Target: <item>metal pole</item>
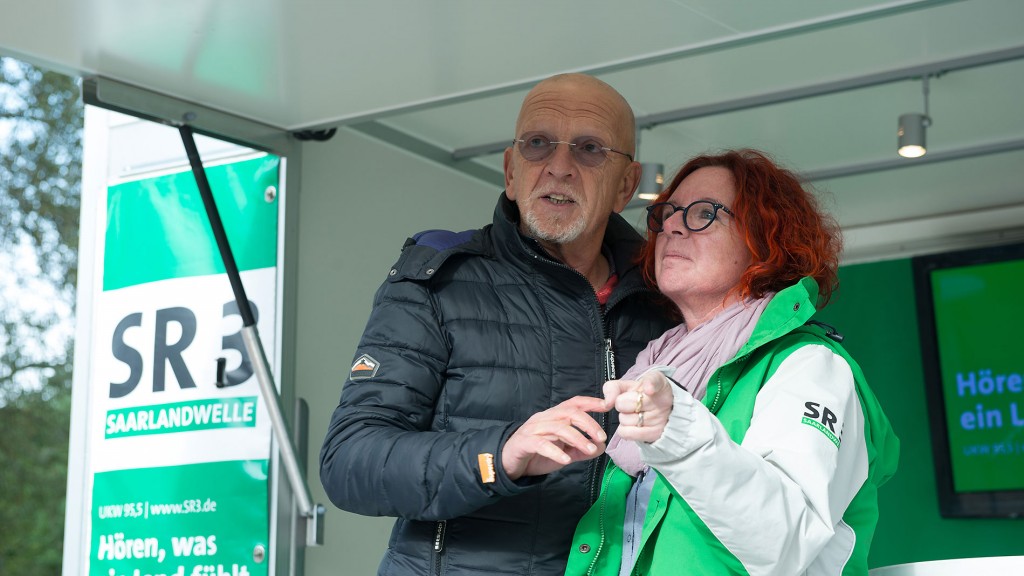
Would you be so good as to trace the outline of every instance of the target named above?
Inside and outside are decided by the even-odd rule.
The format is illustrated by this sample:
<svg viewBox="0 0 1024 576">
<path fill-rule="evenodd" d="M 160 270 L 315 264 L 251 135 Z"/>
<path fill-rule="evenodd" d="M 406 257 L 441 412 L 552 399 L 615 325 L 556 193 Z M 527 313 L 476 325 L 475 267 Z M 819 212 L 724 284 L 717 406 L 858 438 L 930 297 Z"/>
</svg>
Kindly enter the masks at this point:
<svg viewBox="0 0 1024 576">
<path fill-rule="evenodd" d="M 216 242 L 226 270 L 243 323 L 242 337 L 270 417 L 274 436 L 278 444 L 283 464 L 302 516 L 307 518 L 306 544 L 313 547 L 323 543 L 322 522 L 325 508 L 318 504 L 314 507 L 310 493 L 298 463 L 288 424 L 283 414 L 271 371 L 255 325 L 255 320 L 215 202 L 196 146 L 191 128 L 187 125 L 181 125 L 179 130 Z"/>
</svg>

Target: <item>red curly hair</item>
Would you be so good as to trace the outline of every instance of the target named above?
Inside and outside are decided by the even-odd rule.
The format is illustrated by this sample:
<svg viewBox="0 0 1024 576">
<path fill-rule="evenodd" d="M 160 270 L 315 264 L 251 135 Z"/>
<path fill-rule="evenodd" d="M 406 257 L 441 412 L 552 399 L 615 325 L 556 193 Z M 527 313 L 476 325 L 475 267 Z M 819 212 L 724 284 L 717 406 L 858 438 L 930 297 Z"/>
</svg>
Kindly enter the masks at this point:
<svg viewBox="0 0 1024 576">
<path fill-rule="evenodd" d="M 840 228 L 834 219 L 821 209 L 815 196 L 807 190 L 795 174 L 779 166 L 765 153 L 751 149 L 738 149 L 711 155 L 700 155 L 688 161 L 652 203 L 665 202 L 685 178 L 699 169 L 707 167 L 721 167 L 731 172 L 736 186 L 736 199 L 731 209 L 753 261 L 744 273 L 734 291 L 742 298 L 759 298 L 768 293 L 777 292 L 795 283 L 804 276 L 814 277 L 819 287 L 819 306 L 825 306 L 838 286 L 837 272 L 842 243 Z M 646 244 L 638 258 L 644 278 L 652 286 L 657 286 L 655 275 L 655 241 L 658 234 L 648 230 Z"/>
</svg>

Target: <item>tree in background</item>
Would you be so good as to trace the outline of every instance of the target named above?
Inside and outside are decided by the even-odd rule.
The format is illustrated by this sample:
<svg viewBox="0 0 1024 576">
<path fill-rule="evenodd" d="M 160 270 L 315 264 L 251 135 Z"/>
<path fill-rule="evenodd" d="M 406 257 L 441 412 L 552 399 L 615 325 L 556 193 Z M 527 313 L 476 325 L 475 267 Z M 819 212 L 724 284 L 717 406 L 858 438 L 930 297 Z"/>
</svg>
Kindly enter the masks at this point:
<svg viewBox="0 0 1024 576">
<path fill-rule="evenodd" d="M 0 425 L 0 527 L 0 574 L 59 574 L 61 568 L 71 395 L 73 312 L 77 271 L 81 168 L 81 138 L 84 114 L 77 79 L 42 70 L 10 58 L 0 57 Z"/>
</svg>

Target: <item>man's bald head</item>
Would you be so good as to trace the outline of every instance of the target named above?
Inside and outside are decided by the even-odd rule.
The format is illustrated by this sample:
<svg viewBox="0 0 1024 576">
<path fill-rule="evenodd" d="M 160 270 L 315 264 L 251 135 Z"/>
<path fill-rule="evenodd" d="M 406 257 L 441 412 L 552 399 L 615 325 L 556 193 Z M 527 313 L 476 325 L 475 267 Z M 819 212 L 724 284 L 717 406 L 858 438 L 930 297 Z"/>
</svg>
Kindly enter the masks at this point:
<svg viewBox="0 0 1024 576">
<path fill-rule="evenodd" d="M 602 115 L 612 126 L 615 132 L 616 140 L 611 146 L 627 151 L 635 156 L 635 118 L 631 107 L 622 95 L 608 84 L 592 76 L 578 73 L 566 73 L 547 78 L 535 85 L 525 97 L 516 122 L 516 135 L 522 134 L 522 125 L 527 116 L 551 103 L 561 106 L 569 106 L 593 109 L 593 113 Z"/>
</svg>

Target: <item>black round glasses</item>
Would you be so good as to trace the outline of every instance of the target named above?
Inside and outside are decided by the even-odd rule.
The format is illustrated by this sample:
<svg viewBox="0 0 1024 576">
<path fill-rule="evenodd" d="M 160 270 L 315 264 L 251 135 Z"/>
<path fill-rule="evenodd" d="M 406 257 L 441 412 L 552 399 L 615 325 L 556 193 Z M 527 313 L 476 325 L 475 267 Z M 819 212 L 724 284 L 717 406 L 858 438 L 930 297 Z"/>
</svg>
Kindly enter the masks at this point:
<svg viewBox="0 0 1024 576">
<path fill-rule="evenodd" d="M 596 167 L 603 163 L 607 157 L 607 152 L 613 152 L 624 156 L 633 161 L 633 155 L 606 146 L 594 137 L 582 136 L 569 141 L 562 141 L 552 140 L 549 135 L 542 133 L 527 133 L 512 141 L 517 145 L 522 156 L 528 161 L 537 162 L 548 158 L 559 144 L 567 144 L 576 162 L 586 167 Z"/>
<path fill-rule="evenodd" d="M 689 230 L 695 232 L 701 231 L 707 228 L 715 221 L 720 209 L 731 216 L 735 217 L 732 211 L 724 205 L 706 200 L 698 200 L 684 207 L 677 206 L 668 202 L 655 203 L 647 207 L 647 226 L 652 232 L 659 233 L 663 231 L 665 221 L 678 211 L 683 212 L 683 224 Z"/>
</svg>

